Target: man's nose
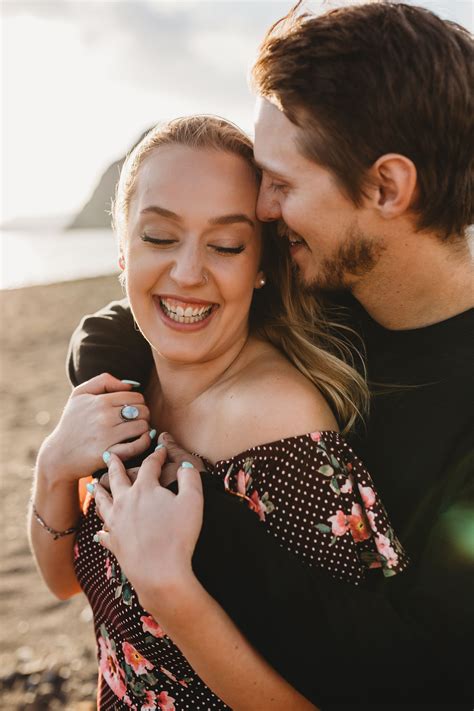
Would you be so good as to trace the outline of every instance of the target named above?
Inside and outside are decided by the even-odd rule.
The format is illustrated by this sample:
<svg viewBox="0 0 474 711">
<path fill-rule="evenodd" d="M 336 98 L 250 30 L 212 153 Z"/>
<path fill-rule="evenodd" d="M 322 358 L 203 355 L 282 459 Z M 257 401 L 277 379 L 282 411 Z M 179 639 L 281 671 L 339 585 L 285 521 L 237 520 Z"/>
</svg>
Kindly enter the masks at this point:
<svg viewBox="0 0 474 711">
<path fill-rule="evenodd" d="M 256 211 L 257 217 L 262 222 L 279 220 L 281 217 L 281 209 L 278 201 L 272 193 L 263 185 L 262 185 L 259 192 Z"/>
</svg>

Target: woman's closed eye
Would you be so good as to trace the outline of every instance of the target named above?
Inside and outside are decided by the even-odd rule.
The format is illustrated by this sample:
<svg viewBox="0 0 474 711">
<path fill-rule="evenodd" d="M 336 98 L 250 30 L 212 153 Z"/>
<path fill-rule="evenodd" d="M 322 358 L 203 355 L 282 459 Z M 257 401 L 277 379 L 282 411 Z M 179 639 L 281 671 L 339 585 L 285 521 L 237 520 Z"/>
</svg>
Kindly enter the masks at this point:
<svg viewBox="0 0 474 711">
<path fill-rule="evenodd" d="M 172 244 L 174 244 L 177 240 L 171 237 L 153 237 L 146 234 L 141 235 L 141 241 L 146 242 L 160 246 L 166 246 Z"/>
<path fill-rule="evenodd" d="M 244 245 L 241 245 L 233 247 L 229 247 L 217 245 L 208 245 L 213 249 L 220 254 L 224 254 L 228 255 L 239 254 L 245 249 Z"/>
</svg>

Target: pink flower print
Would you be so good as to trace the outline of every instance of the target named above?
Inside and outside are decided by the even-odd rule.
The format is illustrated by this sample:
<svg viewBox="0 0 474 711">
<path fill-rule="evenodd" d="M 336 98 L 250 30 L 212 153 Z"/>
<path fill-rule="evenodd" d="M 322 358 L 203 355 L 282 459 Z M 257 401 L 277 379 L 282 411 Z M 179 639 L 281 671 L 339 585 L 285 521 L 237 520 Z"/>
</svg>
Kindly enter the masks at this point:
<svg viewBox="0 0 474 711">
<path fill-rule="evenodd" d="M 374 505 L 375 501 L 375 493 L 371 487 L 364 487 L 358 484 L 358 488 L 362 498 L 365 507 L 370 508 Z"/>
<path fill-rule="evenodd" d="M 338 510 L 335 515 L 328 518 L 328 521 L 331 522 L 333 535 L 337 536 L 341 536 L 345 534 L 349 528 L 349 525 L 346 514 L 342 510 Z"/>
<path fill-rule="evenodd" d="M 375 519 L 375 514 L 374 512 L 369 510 L 370 511 L 366 511 L 366 516 L 369 522 L 370 527 L 373 532 L 377 532 L 377 527 Z"/>
<path fill-rule="evenodd" d="M 266 508 L 260 499 L 257 491 L 255 489 L 249 500 L 249 506 L 253 511 L 257 513 L 261 521 L 265 521 Z"/>
<path fill-rule="evenodd" d="M 156 693 L 151 690 L 145 690 L 145 698 L 144 702 L 141 707 L 141 711 L 155 711 L 157 707 L 156 706 Z"/>
<path fill-rule="evenodd" d="M 151 615 L 147 616 L 141 616 L 140 620 L 142 623 L 142 628 L 144 632 L 148 633 L 157 638 L 161 638 L 165 636 L 165 632 L 163 630 L 160 626 Z"/>
<path fill-rule="evenodd" d="M 239 494 L 245 495 L 250 477 L 250 475 L 241 469 L 237 475 L 237 490 Z"/>
<path fill-rule="evenodd" d="M 160 666 L 160 671 L 164 674 L 171 680 L 176 683 L 178 683 L 184 687 L 188 687 L 187 681 L 183 680 L 179 680 L 170 672 L 162 666 Z"/>
<path fill-rule="evenodd" d="M 362 507 L 358 504 L 353 504 L 351 511 L 351 515 L 347 517 L 351 533 L 355 542 L 361 542 L 371 537 L 371 533 L 367 525 L 366 519 L 363 514 Z"/>
<path fill-rule="evenodd" d="M 175 699 L 169 696 L 168 692 L 163 691 L 155 698 L 158 704 L 158 708 L 162 711 L 175 711 L 174 703 Z"/>
<path fill-rule="evenodd" d="M 151 671 L 154 667 L 153 664 L 142 656 L 135 647 L 127 642 L 123 642 L 122 647 L 124 654 L 125 660 L 134 670 L 135 674 L 140 675 L 146 673 L 147 669 Z"/>
<path fill-rule="evenodd" d="M 311 433 L 310 432 L 310 436 L 313 441 L 318 442 L 320 441 L 322 436 L 321 433 L 322 432 L 316 431 Z"/>
<path fill-rule="evenodd" d="M 385 536 L 379 533 L 375 536 L 375 543 L 378 551 L 386 560 L 386 567 L 391 568 L 398 564 L 398 556 L 394 550 L 389 539 Z"/>
<path fill-rule="evenodd" d="M 79 556 L 80 555 L 79 546 L 78 542 L 76 540 L 73 550 L 73 554 L 74 560 L 78 560 L 77 559 Z"/>
<path fill-rule="evenodd" d="M 352 493 L 353 485 L 353 481 L 351 476 L 349 476 L 346 480 L 345 482 L 340 488 L 341 493 Z"/>
<path fill-rule="evenodd" d="M 126 687 L 124 682 L 125 676 L 124 670 L 119 666 L 112 641 L 110 639 L 100 636 L 98 637 L 100 657 L 99 662 L 99 667 L 103 677 L 106 682 L 119 699 L 123 699 L 126 693 Z"/>
<path fill-rule="evenodd" d="M 112 568 L 111 564 L 110 559 L 108 556 L 105 561 L 106 577 L 109 581 L 112 576 Z"/>
</svg>

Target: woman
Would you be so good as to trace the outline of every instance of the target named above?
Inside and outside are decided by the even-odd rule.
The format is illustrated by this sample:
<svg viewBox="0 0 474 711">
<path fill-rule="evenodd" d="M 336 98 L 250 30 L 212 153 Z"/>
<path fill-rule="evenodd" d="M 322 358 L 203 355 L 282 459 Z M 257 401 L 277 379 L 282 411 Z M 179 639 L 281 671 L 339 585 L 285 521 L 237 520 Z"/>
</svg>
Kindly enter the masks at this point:
<svg viewBox="0 0 474 711">
<path fill-rule="evenodd" d="M 290 297 L 292 273 L 283 241 L 257 223 L 255 212 L 258 182 L 250 141 L 230 123 L 209 116 L 178 120 L 152 130 L 132 152 L 122 170 L 114 210 L 124 281 L 136 323 L 153 348 L 154 365 L 144 398 L 128 383 L 103 374 L 74 389 L 60 422 L 39 453 L 30 529 L 33 549 L 46 582 L 59 597 L 66 598 L 84 589 L 94 612 L 100 668 L 99 701 L 100 709 L 124 708 L 314 708 L 255 652 L 193 575 L 191 559 L 202 521 L 202 481 L 192 462 L 182 462 L 178 472 L 178 495 L 165 488 L 174 477 L 165 467 L 167 451 L 162 442 L 142 464 L 133 485 L 121 461 L 145 452 L 158 429 L 171 431 L 185 447 L 203 457 L 212 480 L 230 495 L 238 496 L 289 551 L 337 578 L 358 584 L 369 567 L 382 567 L 388 576 L 403 569 L 407 564 L 366 471 L 339 434 L 338 421 L 349 428 L 367 398 L 363 379 L 343 360 L 344 344 L 334 337 L 311 296 Z M 81 518 L 76 481 L 100 468 L 101 457 L 108 466 L 111 494 L 100 483 L 89 487 L 94 496 Z M 318 328 L 320 345 L 314 347 L 302 325 L 312 321 L 311 336 Z"/>
</svg>

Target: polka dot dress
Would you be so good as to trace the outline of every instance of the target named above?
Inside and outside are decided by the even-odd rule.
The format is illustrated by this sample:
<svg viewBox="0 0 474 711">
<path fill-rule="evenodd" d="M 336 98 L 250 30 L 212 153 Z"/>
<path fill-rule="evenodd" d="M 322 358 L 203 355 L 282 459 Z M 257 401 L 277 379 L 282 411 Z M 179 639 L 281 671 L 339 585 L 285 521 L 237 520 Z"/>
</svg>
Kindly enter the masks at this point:
<svg viewBox="0 0 474 711">
<path fill-rule="evenodd" d="M 394 533 L 368 473 L 346 442 L 334 431 L 325 431 L 292 437 L 254 447 L 233 458 L 206 466 L 211 474 L 220 479 L 228 495 L 236 496 L 257 515 L 269 534 L 275 537 L 284 548 L 311 566 L 323 568 L 337 579 L 359 585 L 370 568 L 380 568 L 383 575 L 390 576 L 404 570 L 408 561 Z M 92 540 L 102 525 L 91 500 L 77 538 L 75 549 L 75 564 L 77 576 L 93 610 L 99 663 L 98 707 L 101 711 L 128 708 L 144 711 L 155 709 L 172 710 L 211 710 L 228 708 L 196 675 L 180 651 L 152 617 L 141 607 L 134 591 L 113 555 Z"/>
</svg>

